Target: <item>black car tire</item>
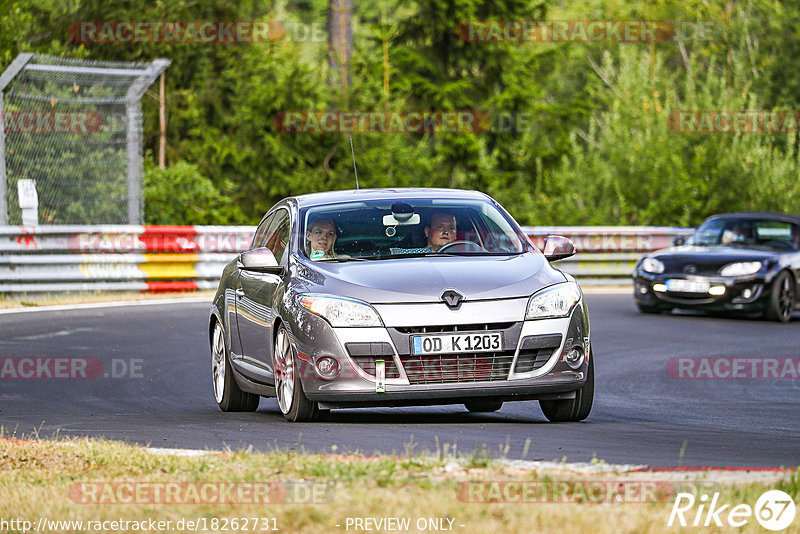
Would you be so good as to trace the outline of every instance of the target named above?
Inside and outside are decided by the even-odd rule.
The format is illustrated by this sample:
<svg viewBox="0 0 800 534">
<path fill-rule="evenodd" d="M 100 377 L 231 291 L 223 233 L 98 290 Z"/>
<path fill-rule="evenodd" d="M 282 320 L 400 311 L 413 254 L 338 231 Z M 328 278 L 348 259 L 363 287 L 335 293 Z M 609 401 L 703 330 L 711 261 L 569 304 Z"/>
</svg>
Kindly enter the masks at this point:
<svg viewBox="0 0 800 534">
<path fill-rule="evenodd" d="M 503 405 L 503 401 L 489 399 L 487 400 L 474 400 L 463 403 L 464 405 L 469 412 L 476 413 L 482 413 L 495 412 L 501 409 Z"/>
<path fill-rule="evenodd" d="M 296 356 L 297 352 L 285 326 L 281 324 L 277 333 L 275 345 L 276 396 L 278 396 L 279 408 L 286 419 L 291 422 L 307 422 L 315 420 L 319 414 L 318 402 L 309 400 L 304 394 L 300 377 L 300 373 L 296 372 L 297 364 Z M 289 376 L 278 377 L 279 367 L 286 369 Z M 291 387 L 288 387 L 288 380 L 291 380 Z"/>
<path fill-rule="evenodd" d="M 795 282 L 791 275 L 786 271 L 782 271 L 777 276 L 773 283 L 767 306 L 766 315 L 767 319 L 786 323 L 790 321 L 794 311 L 796 299 Z"/>
<path fill-rule="evenodd" d="M 216 322 L 211 346 L 212 356 L 212 379 L 214 388 L 215 398 L 221 410 L 227 412 L 244 412 L 257 410 L 260 399 L 259 395 L 242 391 L 239 387 L 233 374 L 226 345 L 224 341 L 225 337 L 224 330 L 220 323 Z"/>
<path fill-rule="evenodd" d="M 575 398 L 571 399 L 557 400 L 539 400 L 542 411 L 547 419 L 552 422 L 577 422 L 586 419 L 590 414 L 593 402 L 594 390 L 594 374 L 593 363 L 594 357 L 590 351 L 589 363 L 587 373 L 586 383 L 576 393 Z"/>
</svg>

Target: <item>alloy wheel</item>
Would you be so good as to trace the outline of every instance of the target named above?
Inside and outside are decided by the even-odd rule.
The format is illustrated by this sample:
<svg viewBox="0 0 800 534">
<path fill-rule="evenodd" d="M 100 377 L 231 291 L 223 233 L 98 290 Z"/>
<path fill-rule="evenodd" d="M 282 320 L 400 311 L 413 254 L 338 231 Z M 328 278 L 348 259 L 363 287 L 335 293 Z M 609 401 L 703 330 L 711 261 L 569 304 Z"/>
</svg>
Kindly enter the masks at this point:
<svg viewBox="0 0 800 534">
<path fill-rule="evenodd" d="M 225 382 L 225 352 L 223 331 L 221 325 L 217 324 L 214 330 L 212 350 L 212 376 L 215 398 L 218 403 L 222 403 L 224 394 Z"/>
<path fill-rule="evenodd" d="M 294 360 L 291 345 L 286 330 L 281 328 L 278 333 L 276 341 L 275 358 L 275 370 L 276 392 L 279 406 L 283 414 L 289 413 L 294 396 Z"/>
</svg>

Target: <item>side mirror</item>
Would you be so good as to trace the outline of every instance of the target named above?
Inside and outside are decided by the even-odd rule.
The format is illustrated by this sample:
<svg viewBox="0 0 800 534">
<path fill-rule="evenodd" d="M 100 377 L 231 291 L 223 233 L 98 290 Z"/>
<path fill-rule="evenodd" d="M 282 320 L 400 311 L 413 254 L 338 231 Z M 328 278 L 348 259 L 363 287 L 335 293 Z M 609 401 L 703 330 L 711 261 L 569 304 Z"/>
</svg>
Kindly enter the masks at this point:
<svg viewBox="0 0 800 534">
<path fill-rule="evenodd" d="M 685 244 L 687 239 L 686 236 L 680 235 L 678 235 L 673 238 L 672 243 L 675 246 L 681 246 Z"/>
<path fill-rule="evenodd" d="M 239 257 L 240 268 L 247 271 L 276 274 L 280 275 L 283 274 L 283 267 L 278 264 L 271 250 L 265 247 L 262 247 L 243 252 Z"/>
<path fill-rule="evenodd" d="M 545 238 L 544 242 L 543 253 L 548 261 L 558 261 L 569 257 L 575 254 L 576 250 L 574 245 L 570 240 L 565 237 L 556 235 L 550 235 Z"/>
</svg>

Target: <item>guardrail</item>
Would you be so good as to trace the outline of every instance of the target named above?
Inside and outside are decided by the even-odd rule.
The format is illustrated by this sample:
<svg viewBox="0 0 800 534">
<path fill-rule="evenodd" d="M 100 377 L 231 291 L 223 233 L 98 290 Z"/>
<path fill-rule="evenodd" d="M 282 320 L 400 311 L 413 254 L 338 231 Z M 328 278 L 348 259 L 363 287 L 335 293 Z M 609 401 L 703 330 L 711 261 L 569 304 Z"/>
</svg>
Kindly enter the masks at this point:
<svg viewBox="0 0 800 534">
<path fill-rule="evenodd" d="M 177 291 L 215 288 L 224 265 L 249 246 L 255 226 L 169 226 L 107 225 L 103 226 L 42 226 L 34 227 L 0 226 L 0 293 L 54 292 L 69 291 Z M 525 231 L 540 248 L 544 237 L 551 234 L 565 235 L 575 243 L 578 253 L 573 257 L 558 263 L 558 267 L 573 275 L 586 285 L 628 285 L 634 264 L 643 253 L 669 246 L 673 237 L 689 233 L 692 229 L 668 227 L 525 227 Z"/>
</svg>

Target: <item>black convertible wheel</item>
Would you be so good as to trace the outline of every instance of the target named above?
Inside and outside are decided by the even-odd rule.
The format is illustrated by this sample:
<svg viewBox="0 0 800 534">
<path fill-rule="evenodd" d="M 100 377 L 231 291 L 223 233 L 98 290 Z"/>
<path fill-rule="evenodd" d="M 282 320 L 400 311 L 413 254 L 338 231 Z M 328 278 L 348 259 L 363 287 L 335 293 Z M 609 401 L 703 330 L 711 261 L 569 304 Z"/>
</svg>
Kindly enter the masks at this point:
<svg viewBox="0 0 800 534">
<path fill-rule="evenodd" d="M 235 411 L 255 411 L 258 407 L 261 396 L 242 391 L 237 384 L 228 358 L 223 327 L 217 322 L 214 329 L 211 348 L 212 356 L 212 378 L 215 398 L 221 410 L 228 412 Z"/>
<path fill-rule="evenodd" d="M 288 333 L 284 325 L 281 325 L 277 333 L 274 352 L 275 372 L 275 386 L 279 407 L 285 418 L 291 422 L 302 422 L 315 420 L 319 413 L 318 403 L 309 400 L 304 394 L 299 374 L 296 370 L 295 359 L 296 353 Z"/>
<path fill-rule="evenodd" d="M 576 391 L 576 395 L 574 399 L 557 400 L 539 400 L 541 409 L 548 420 L 552 422 L 577 422 L 586 419 L 590 413 L 593 404 L 594 384 L 593 356 L 590 351 L 589 363 L 587 371 L 587 379 L 585 385 Z"/>
<path fill-rule="evenodd" d="M 463 403 L 469 412 L 478 413 L 496 412 L 502 408 L 504 402 L 489 399 L 491 400 L 474 400 Z"/>
<path fill-rule="evenodd" d="M 773 283 L 767 310 L 766 315 L 768 319 L 783 322 L 789 322 L 794 311 L 796 298 L 794 280 L 788 272 L 782 271 L 776 278 Z"/>
</svg>

